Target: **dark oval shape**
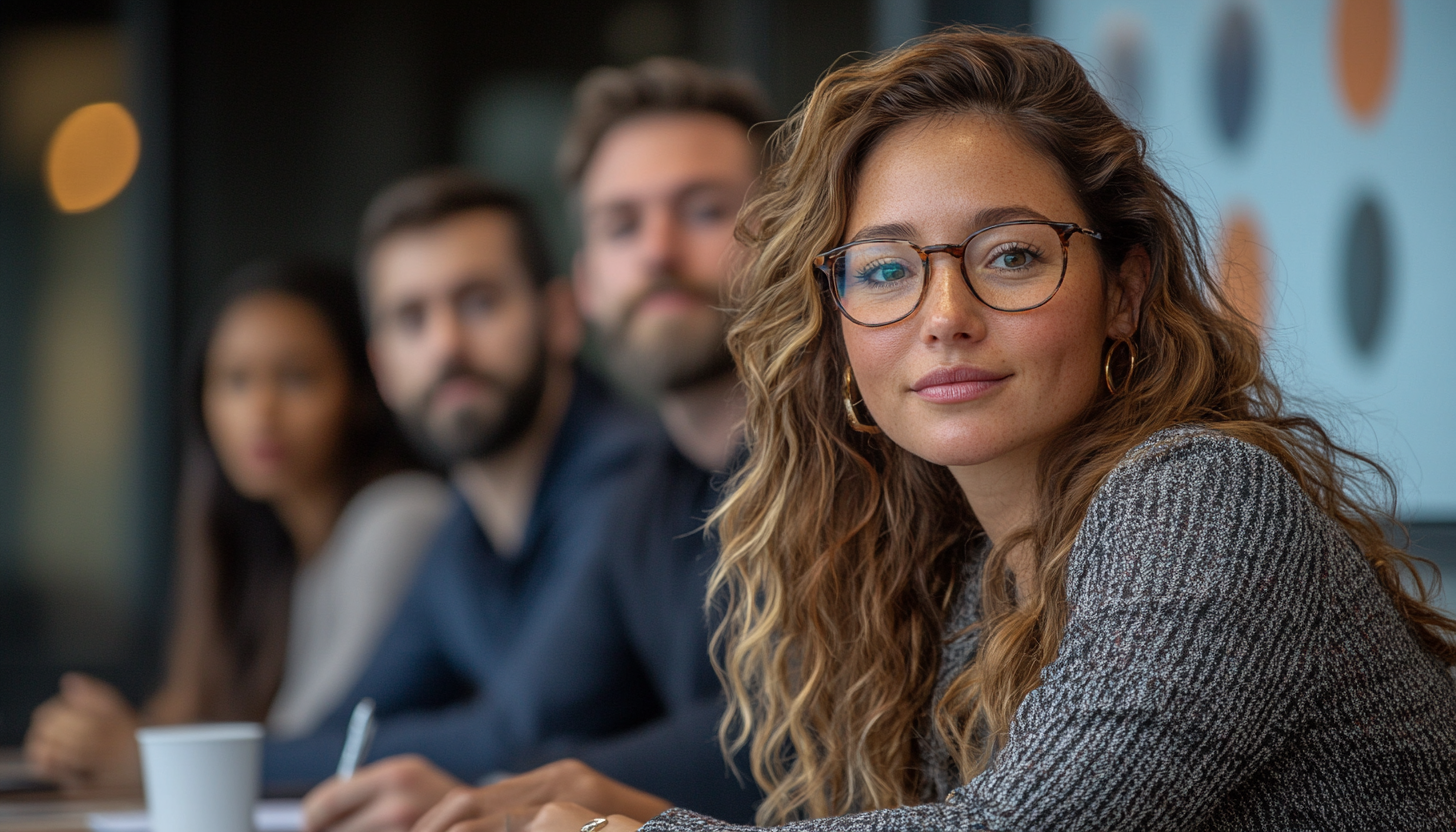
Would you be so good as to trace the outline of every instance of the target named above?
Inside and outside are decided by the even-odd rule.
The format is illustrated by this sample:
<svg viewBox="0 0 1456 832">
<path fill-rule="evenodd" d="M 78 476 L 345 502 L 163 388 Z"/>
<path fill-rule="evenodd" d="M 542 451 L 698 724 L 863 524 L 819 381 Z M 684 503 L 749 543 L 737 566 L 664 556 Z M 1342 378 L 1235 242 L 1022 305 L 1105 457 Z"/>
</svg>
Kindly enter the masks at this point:
<svg viewBox="0 0 1456 832">
<path fill-rule="evenodd" d="M 1394 275 L 1390 260 L 1393 251 L 1388 238 L 1389 225 L 1379 201 L 1367 192 L 1359 197 L 1346 229 L 1344 259 L 1344 294 L 1346 323 L 1352 344 L 1361 355 L 1371 355 L 1379 345 L 1385 329 Z"/>
<path fill-rule="evenodd" d="M 1256 30 L 1252 14 L 1242 3 L 1229 5 L 1221 16 L 1214 48 L 1212 81 L 1216 123 L 1221 137 L 1232 147 L 1241 144 L 1247 136 L 1258 93 L 1260 65 Z"/>
</svg>

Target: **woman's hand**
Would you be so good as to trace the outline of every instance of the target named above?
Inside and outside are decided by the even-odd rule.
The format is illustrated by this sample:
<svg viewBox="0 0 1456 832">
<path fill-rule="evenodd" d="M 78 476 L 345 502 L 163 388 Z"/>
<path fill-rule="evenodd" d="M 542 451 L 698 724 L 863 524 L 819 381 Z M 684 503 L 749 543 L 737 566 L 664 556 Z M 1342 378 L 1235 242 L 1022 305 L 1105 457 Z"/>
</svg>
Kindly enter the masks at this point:
<svg viewBox="0 0 1456 832">
<path fill-rule="evenodd" d="M 498 815 L 460 822 L 448 827 L 449 832 L 579 832 L 589 823 L 603 816 L 574 803 L 566 802 L 553 802 L 530 809 L 512 810 Z M 606 823 L 597 827 L 593 832 L 636 832 L 643 823 L 620 814 L 605 815 Z"/>
<path fill-rule="evenodd" d="M 114 687 L 95 678 L 78 673 L 67 673 L 61 678 L 60 693 L 35 709 L 25 741 L 25 758 L 38 772 L 71 787 L 135 787 L 141 782 L 139 753 L 135 735 L 139 722 L 138 714 Z"/>
<path fill-rule="evenodd" d="M 529 830 L 576 832 L 587 822 L 598 817 L 615 817 L 614 823 L 603 827 L 601 832 L 630 832 L 642 824 L 632 818 L 651 818 L 671 807 L 666 801 L 608 778 L 576 760 L 564 760 L 544 766 L 526 774 L 483 787 L 458 789 L 450 793 L 413 828 L 413 832 L 522 832 Z M 568 830 L 562 823 L 583 813 L 584 817 Z"/>
<path fill-rule="evenodd" d="M 521 828 L 521 832 L 579 832 L 588 823 L 601 816 L 576 804 L 567 802 L 553 802 L 542 806 L 535 816 Z M 617 813 L 606 816 L 607 823 L 598 827 L 594 832 L 635 832 L 643 823 Z M 451 832 L 476 832 L 475 828 L 467 825 L 460 829 Z M 517 832 L 513 825 L 509 832 Z"/>
</svg>

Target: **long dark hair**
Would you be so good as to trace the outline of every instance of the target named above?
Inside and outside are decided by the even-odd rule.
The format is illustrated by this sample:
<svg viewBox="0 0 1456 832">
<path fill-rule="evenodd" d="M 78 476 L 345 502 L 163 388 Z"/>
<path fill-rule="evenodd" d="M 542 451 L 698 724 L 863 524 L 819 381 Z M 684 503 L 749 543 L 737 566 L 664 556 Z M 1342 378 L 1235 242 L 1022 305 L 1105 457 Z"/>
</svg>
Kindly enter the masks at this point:
<svg viewBox="0 0 1456 832">
<path fill-rule="evenodd" d="M 263 719 L 281 681 L 297 552 L 277 513 L 268 504 L 245 497 L 227 480 L 207 431 L 203 413 L 204 376 L 208 349 L 221 319 L 238 301 L 263 293 L 278 293 L 305 301 L 322 316 L 345 356 L 353 401 L 343 433 L 339 473 L 346 499 L 377 477 L 418 464 L 378 393 L 368 364 L 359 300 L 347 269 L 310 261 L 266 262 L 244 266 L 224 283 L 194 332 L 186 356 L 182 420 L 187 434 L 178 515 L 179 564 L 176 632 L 173 639 L 168 685 L 179 719 Z"/>
</svg>

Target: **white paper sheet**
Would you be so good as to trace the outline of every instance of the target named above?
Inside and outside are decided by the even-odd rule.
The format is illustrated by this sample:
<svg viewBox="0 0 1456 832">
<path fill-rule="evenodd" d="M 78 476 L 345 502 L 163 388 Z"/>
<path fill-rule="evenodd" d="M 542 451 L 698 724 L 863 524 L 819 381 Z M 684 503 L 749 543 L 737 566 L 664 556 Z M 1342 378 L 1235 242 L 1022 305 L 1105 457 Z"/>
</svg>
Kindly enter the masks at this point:
<svg viewBox="0 0 1456 832">
<path fill-rule="evenodd" d="M 302 832 L 301 802 L 297 800 L 265 800 L 258 803 L 254 813 L 254 824 L 257 832 Z M 149 819 L 145 811 L 92 813 L 87 815 L 87 826 L 94 832 L 150 832 Z"/>
</svg>

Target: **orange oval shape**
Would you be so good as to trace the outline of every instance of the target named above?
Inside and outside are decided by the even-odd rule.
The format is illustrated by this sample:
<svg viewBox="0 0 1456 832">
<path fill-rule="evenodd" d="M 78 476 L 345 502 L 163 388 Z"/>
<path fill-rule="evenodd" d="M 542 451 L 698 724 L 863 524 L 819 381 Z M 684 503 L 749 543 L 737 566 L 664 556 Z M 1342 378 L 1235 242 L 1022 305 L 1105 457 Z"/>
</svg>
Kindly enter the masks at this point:
<svg viewBox="0 0 1456 832">
<path fill-rule="evenodd" d="M 1397 0 L 1339 0 L 1335 7 L 1334 38 L 1335 68 L 1341 97 L 1356 121 L 1367 125 L 1375 122 L 1387 103 L 1395 74 L 1399 49 Z"/>
<path fill-rule="evenodd" d="M 1268 295 L 1268 273 L 1266 248 L 1259 225 L 1251 210 L 1241 207 L 1233 210 L 1225 221 L 1221 240 L 1219 261 L 1221 285 L 1226 297 L 1235 309 L 1258 328 L 1262 335 L 1266 322 Z"/>
<path fill-rule="evenodd" d="M 63 120 L 52 136 L 46 154 L 45 177 L 48 190 L 57 207 L 65 213 L 81 213 L 101 207 L 117 196 L 130 181 L 138 165 L 140 154 L 140 134 L 134 119 L 124 106 L 113 101 L 82 106 Z"/>
</svg>

